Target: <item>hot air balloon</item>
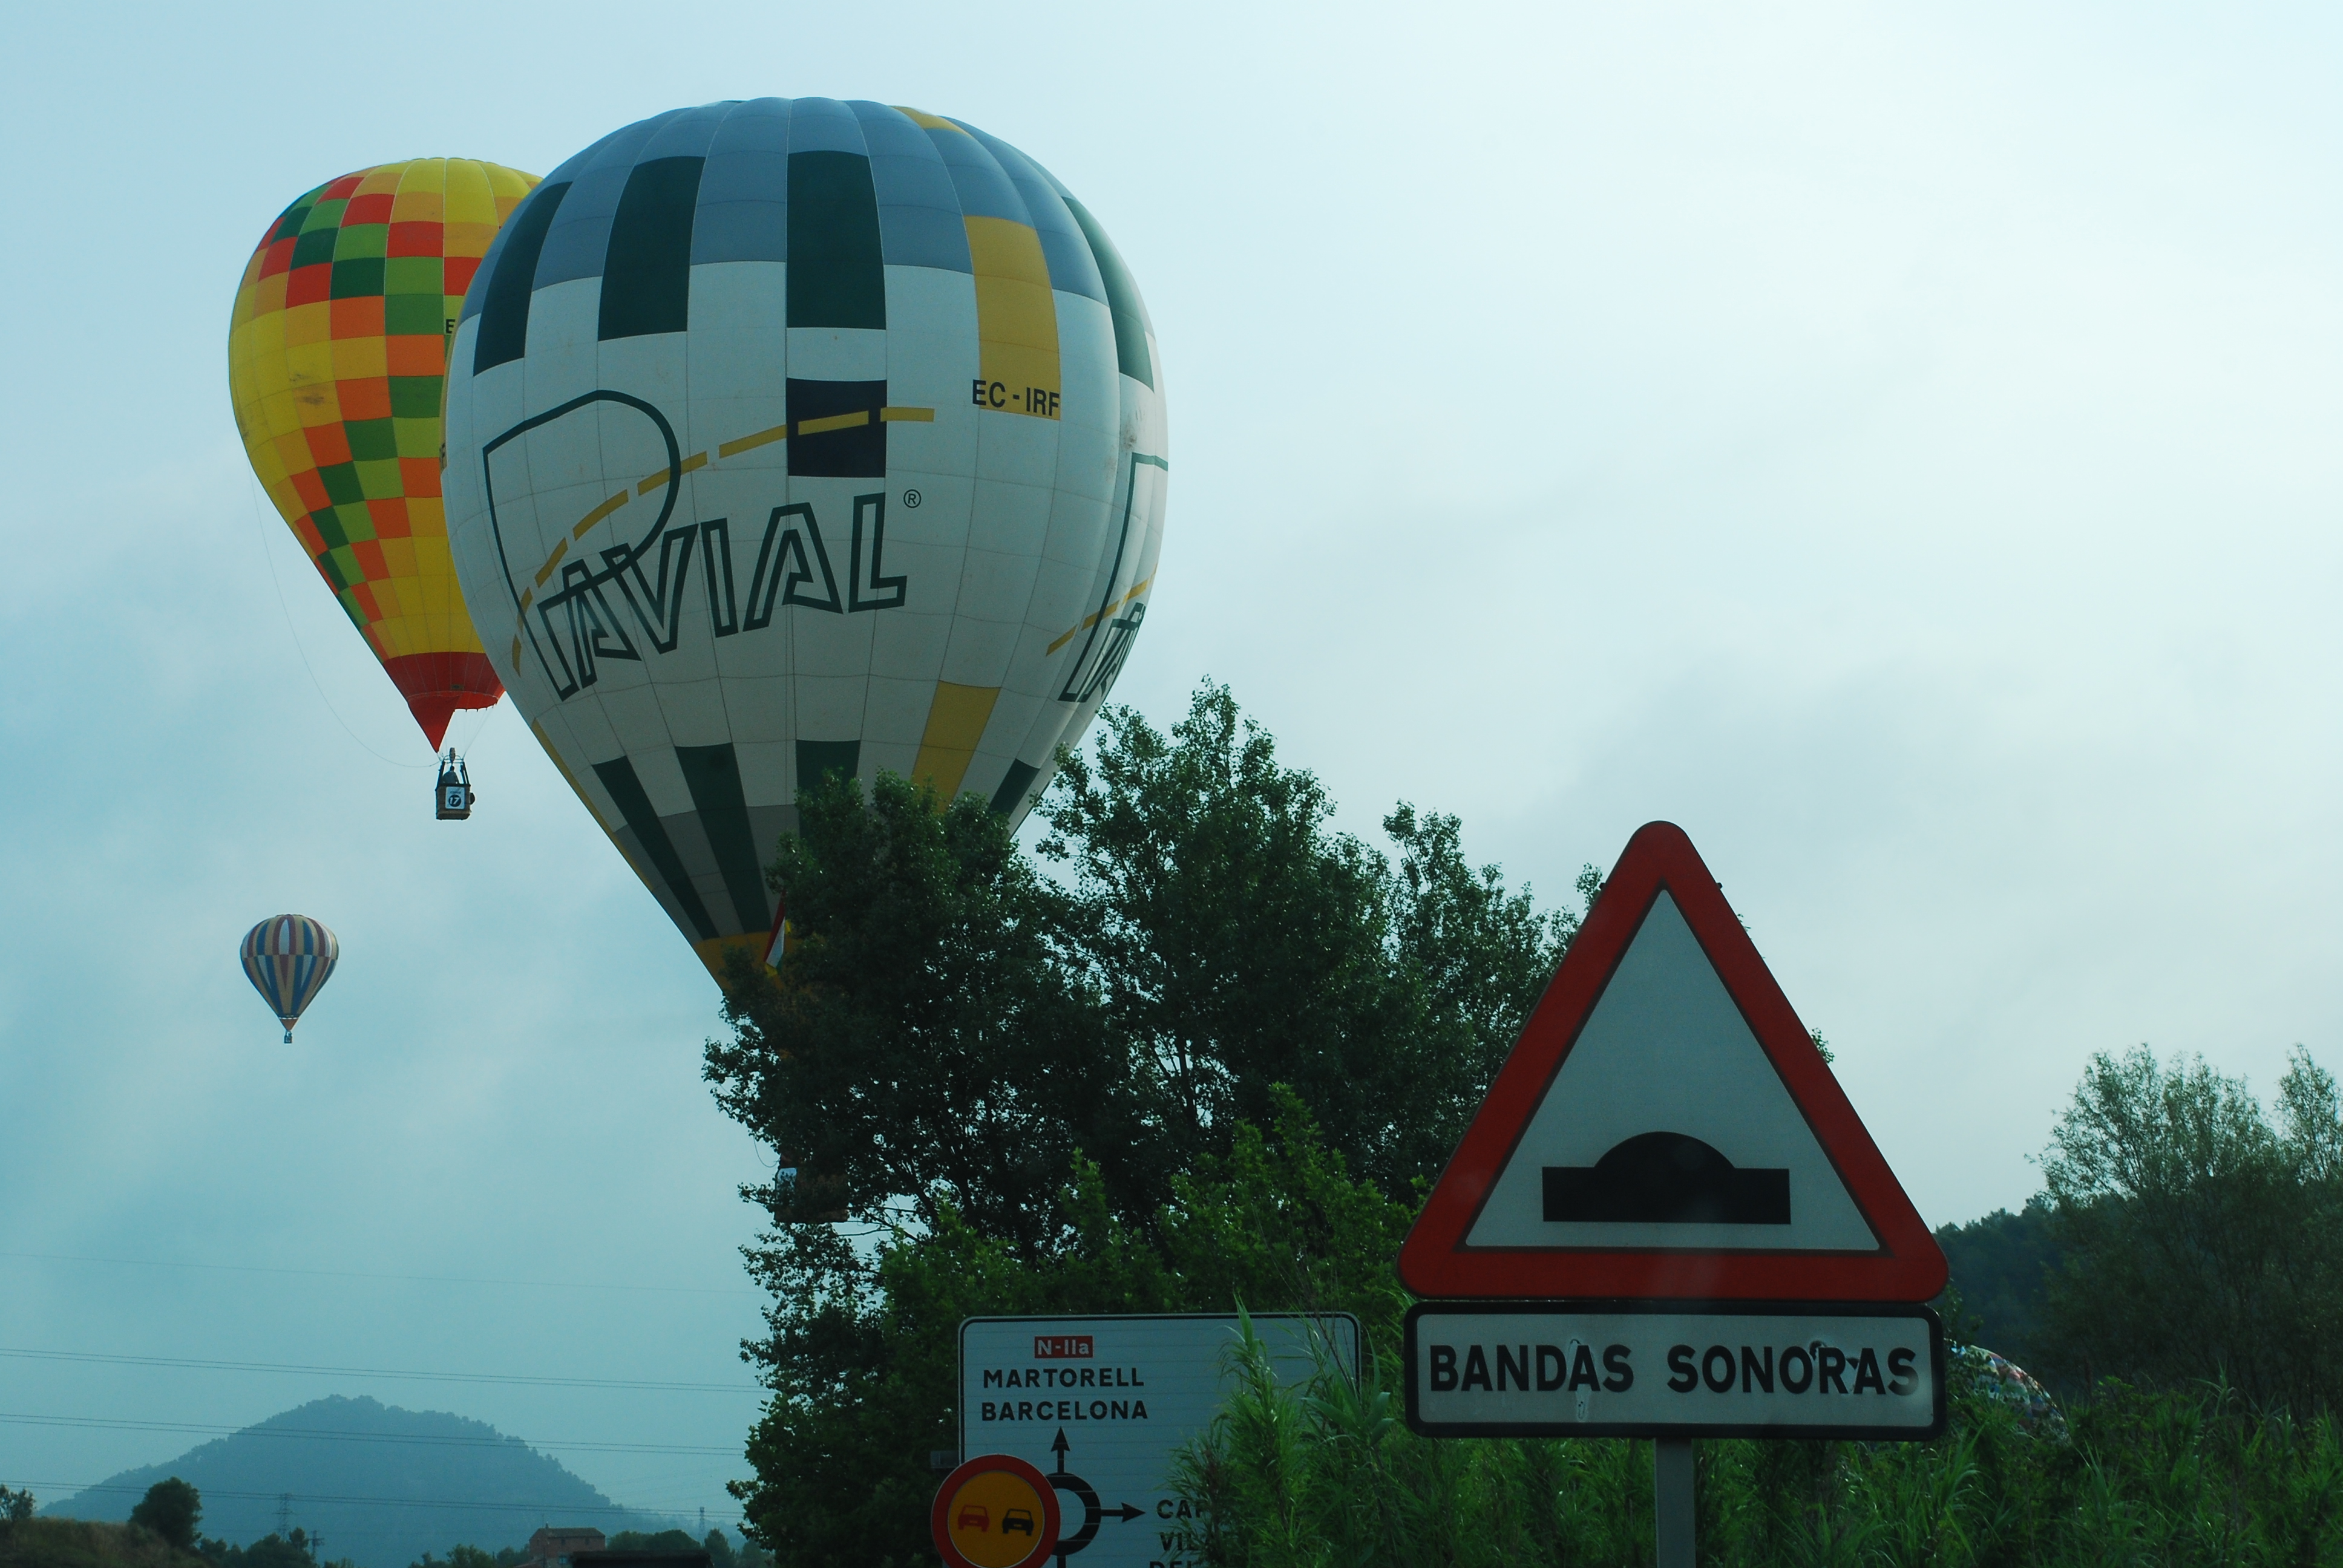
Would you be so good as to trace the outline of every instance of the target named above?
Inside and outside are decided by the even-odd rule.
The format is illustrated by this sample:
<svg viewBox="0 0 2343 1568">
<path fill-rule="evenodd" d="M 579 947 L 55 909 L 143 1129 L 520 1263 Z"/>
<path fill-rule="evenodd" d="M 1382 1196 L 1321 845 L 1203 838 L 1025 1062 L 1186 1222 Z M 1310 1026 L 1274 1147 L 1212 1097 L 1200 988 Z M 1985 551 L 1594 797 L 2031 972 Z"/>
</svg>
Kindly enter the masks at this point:
<svg viewBox="0 0 2343 1568">
<path fill-rule="evenodd" d="M 292 1031 L 301 1015 L 330 976 L 338 960 L 338 939 L 323 923 L 305 916 L 287 913 L 260 922 L 246 934 L 239 950 L 240 961 L 248 979 L 284 1027 L 284 1043 L 292 1042 Z"/>
<path fill-rule="evenodd" d="M 381 661 L 436 751 L 455 709 L 492 706 L 503 690 L 467 615 L 449 561 L 440 498 L 441 402 L 447 345 L 463 294 L 501 222 L 536 182 L 534 176 L 493 164 L 427 157 L 360 170 L 319 186 L 294 201 L 269 227 L 247 264 L 236 295 L 229 335 L 230 379 L 236 422 L 254 470 L 327 584 Z"/>
<path fill-rule="evenodd" d="M 760 870 L 795 819 L 798 791 L 835 769 L 868 781 L 886 769 L 1021 818 L 1111 687 L 1148 610 L 1161 541 L 1168 467 L 1161 357 L 1135 284 L 1094 214 L 1030 157 L 961 121 L 871 103 L 769 98 L 671 111 L 612 133 L 562 165 L 515 211 L 467 294 L 449 362 L 447 494 L 457 573 L 496 670 L 570 784 L 712 970 L 734 945 L 769 954 L 777 912 Z"/>
</svg>

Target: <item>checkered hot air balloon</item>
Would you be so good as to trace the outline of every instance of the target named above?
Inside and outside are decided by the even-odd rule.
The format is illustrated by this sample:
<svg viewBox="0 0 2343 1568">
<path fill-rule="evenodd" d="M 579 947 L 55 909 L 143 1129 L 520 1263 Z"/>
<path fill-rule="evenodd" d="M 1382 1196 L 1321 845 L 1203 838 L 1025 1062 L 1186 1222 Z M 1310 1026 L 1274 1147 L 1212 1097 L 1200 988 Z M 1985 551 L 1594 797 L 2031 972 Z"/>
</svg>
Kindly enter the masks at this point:
<svg viewBox="0 0 2343 1568">
<path fill-rule="evenodd" d="M 767 953 L 779 911 L 761 869 L 796 823 L 798 794 L 833 770 L 870 782 L 883 769 L 1021 819 L 1111 688 L 1151 602 L 1169 467 L 1161 358 L 1136 285 L 1097 215 L 1024 153 L 960 120 L 868 102 L 767 98 L 671 111 L 611 133 L 549 174 L 507 221 L 466 296 L 448 358 L 447 509 L 455 567 L 490 660 L 548 752 L 683 934 L 719 974 L 729 948 Z M 1102 209 L 1137 207 L 1143 190 L 1092 193 Z"/>
<path fill-rule="evenodd" d="M 338 939 L 322 921 L 290 912 L 264 920 L 246 932 L 238 953 L 246 976 L 284 1027 L 284 1043 L 291 1043 L 293 1030 L 303 1012 L 330 976 L 338 960 Z"/>
<path fill-rule="evenodd" d="M 437 749 L 454 710 L 493 706 L 503 690 L 473 628 L 450 565 L 440 485 L 442 389 L 447 342 L 465 291 L 501 223 L 536 183 L 535 176 L 473 159 L 426 158 L 374 166 L 331 181 L 300 196 L 272 223 L 249 259 L 236 294 L 228 344 L 234 413 L 251 464 L 277 508 Z"/>
</svg>

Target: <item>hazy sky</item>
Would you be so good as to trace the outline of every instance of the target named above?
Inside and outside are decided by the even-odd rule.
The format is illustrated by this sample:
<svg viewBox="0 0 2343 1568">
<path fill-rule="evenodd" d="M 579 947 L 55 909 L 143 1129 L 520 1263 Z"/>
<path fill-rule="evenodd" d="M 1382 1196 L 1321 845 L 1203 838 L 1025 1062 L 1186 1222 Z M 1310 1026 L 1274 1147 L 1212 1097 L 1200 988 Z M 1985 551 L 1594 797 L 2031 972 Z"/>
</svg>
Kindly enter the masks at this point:
<svg viewBox="0 0 2343 1568">
<path fill-rule="evenodd" d="M 250 477 L 228 412 L 225 328 L 245 256 L 292 196 L 352 167 L 442 152 L 545 171 L 607 130 L 671 106 L 761 94 L 874 98 L 963 116 L 1047 164 L 1106 224 L 1145 291 L 1166 360 L 1174 469 L 1160 591 L 1117 695 L 1166 722 L 1202 677 L 1225 679 L 1367 834 L 1394 799 L 1463 814 L 1468 849 L 1555 899 L 1653 817 L 1687 828 L 1932 1224 L 2023 1201 L 2048 1128 L 2089 1053 L 2148 1041 L 2272 1084 L 2293 1042 L 2340 1069 L 2338 418 L 2343 408 L 2341 24 L 2330 9 L 2044 5 L 1672 7 L 244 5 L 10 11 L 1 439 L 17 586 L 0 621 L 9 833 L 0 861 L 0 1350 L 736 1385 L 759 1302 L 738 1266 L 759 1155 L 698 1081 L 715 988 L 510 713 L 458 720 L 484 799 L 468 825 L 431 820 L 424 743 Z M 0 1357 L 0 1480 L 44 1494 L 178 1452 L 197 1435 L 18 1419 L 240 1424 L 327 1392 L 460 1412 L 532 1440 L 683 1445 L 735 1441 L 753 1394 L 419 1382 Z M 288 1050 L 233 960 L 246 927 L 288 908 L 334 925 L 345 960 Z M 729 1514 L 723 1458 L 562 1453 L 626 1503 Z"/>
</svg>

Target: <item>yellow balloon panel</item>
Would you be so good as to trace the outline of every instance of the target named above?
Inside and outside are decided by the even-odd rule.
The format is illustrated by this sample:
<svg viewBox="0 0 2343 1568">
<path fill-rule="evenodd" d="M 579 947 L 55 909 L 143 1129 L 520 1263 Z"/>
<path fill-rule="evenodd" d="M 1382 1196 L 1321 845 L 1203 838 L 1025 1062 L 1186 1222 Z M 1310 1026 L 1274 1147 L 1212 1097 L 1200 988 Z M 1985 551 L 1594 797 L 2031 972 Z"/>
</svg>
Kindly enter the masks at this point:
<svg viewBox="0 0 2343 1568">
<path fill-rule="evenodd" d="M 229 337 L 230 386 L 238 429 L 256 473 L 336 597 L 382 662 L 436 748 L 455 709 L 491 706 L 503 691 L 466 611 L 448 550 L 440 483 L 443 390 L 447 344 L 466 290 L 503 220 L 537 183 L 535 176 L 473 159 L 425 158 L 361 169 L 307 192 L 279 215 L 248 260 L 236 295 Z"/>
</svg>

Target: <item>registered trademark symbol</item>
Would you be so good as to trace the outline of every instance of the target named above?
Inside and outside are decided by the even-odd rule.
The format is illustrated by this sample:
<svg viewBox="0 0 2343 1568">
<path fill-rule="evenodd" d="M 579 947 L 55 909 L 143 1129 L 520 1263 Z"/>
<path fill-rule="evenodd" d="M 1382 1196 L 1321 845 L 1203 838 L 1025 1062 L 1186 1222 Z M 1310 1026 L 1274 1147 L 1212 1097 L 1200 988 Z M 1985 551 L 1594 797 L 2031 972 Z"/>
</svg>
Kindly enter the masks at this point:
<svg viewBox="0 0 2343 1568">
<path fill-rule="evenodd" d="M 907 508 L 916 509 L 921 505 L 922 498 L 920 492 L 916 487 L 903 491 L 902 503 Z"/>
</svg>

